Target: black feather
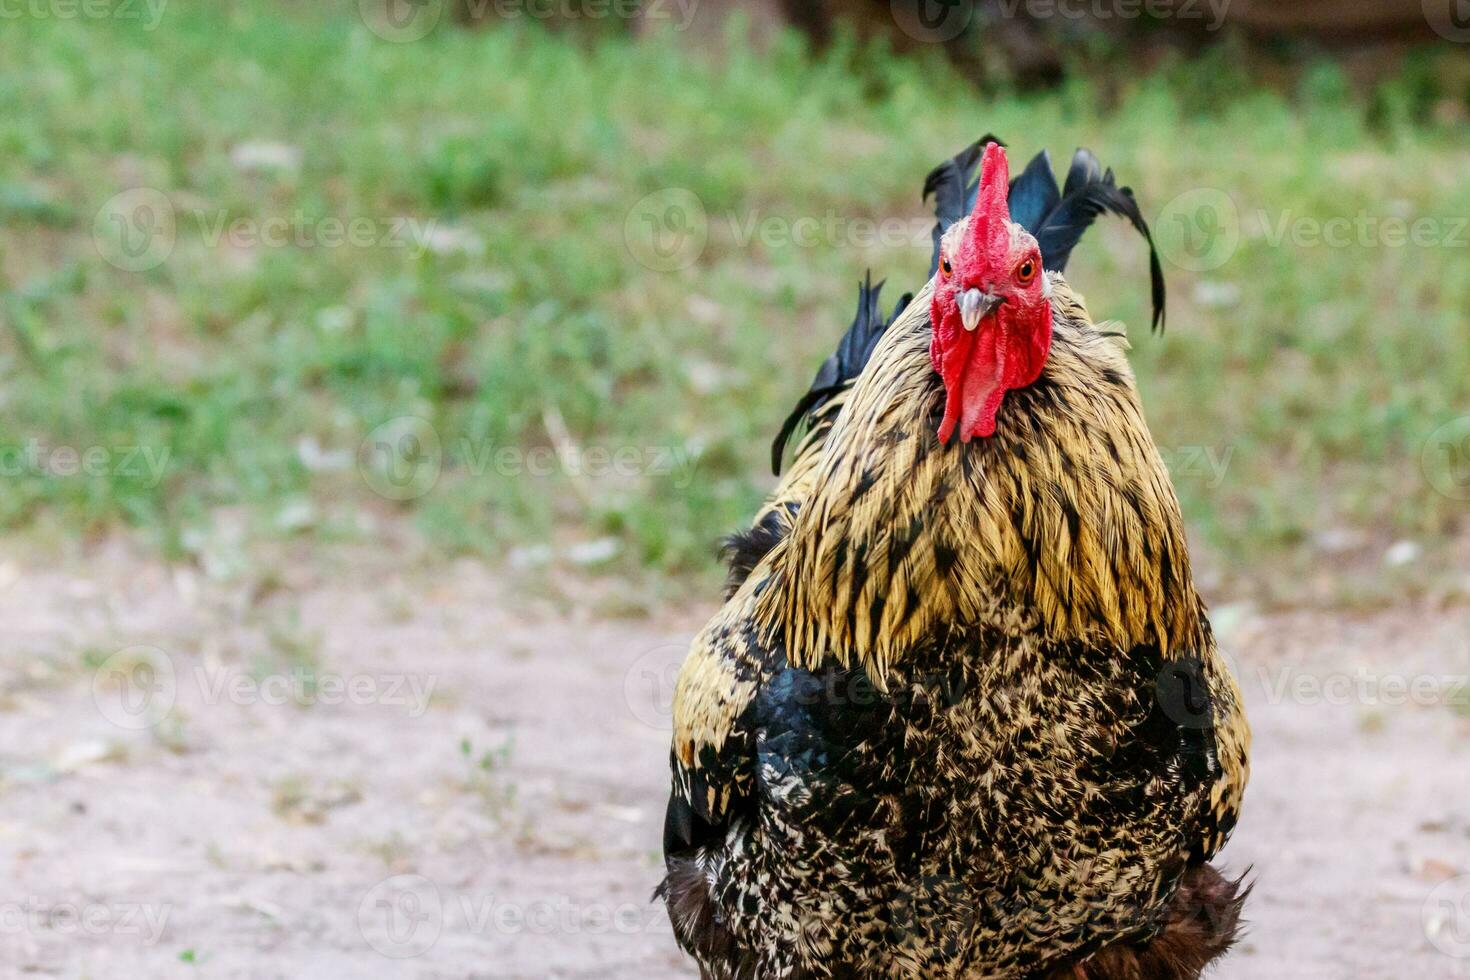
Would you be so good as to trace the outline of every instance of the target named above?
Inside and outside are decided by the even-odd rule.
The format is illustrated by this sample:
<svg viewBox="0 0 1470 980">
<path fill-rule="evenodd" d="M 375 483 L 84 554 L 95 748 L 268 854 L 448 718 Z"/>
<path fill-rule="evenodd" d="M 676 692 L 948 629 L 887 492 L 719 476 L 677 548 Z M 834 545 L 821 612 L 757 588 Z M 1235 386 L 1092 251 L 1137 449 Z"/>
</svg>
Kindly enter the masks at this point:
<svg viewBox="0 0 1470 980">
<path fill-rule="evenodd" d="M 921 198 L 926 200 L 933 194 L 937 222 L 933 232 L 933 247 L 930 272 L 931 279 L 938 269 L 940 242 L 945 230 L 968 214 L 973 207 L 978 187 L 978 179 L 974 175 L 986 144 L 992 142 L 1005 146 L 1004 142 L 992 134 L 987 134 L 938 166 L 927 176 Z"/>
<path fill-rule="evenodd" d="M 833 386 L 856 377 L 861 371 L 887 324 L 878 305 L 879 295 L 885 282 L 872 285 L 870 270 L 859 287 L 857 309 L 853 321 L 839 342 L 837 349 L 821 366 L 812 384 L 812 388 Z"/>
<path fill-rule="evenodd" d="M 1011 182 L 1008 193 L 1008 204 L 1012 220 L 1030 232 L 1039 226 L 1043 218 L 1057 206 L 1062 196 L 1053 172 L 1049 154 L 1044 149 L 1033 158 L 1022 173 Z M 1043 257 L 1043 267 L 1061 270 L 1059 266 L 1049 266 Z"/>
<path fill-rule="evenodd" d="M 840 341 L 836 350 L 820 367 L 809 389 L 786 419 L 772 444 L 772 469 L 779 476 L 785 445 L 802 420 L 811 420 L 831 397 L 853 381 L 862 371 L 883 333 L 891 323 L 895 321 L 912 298 L 912 294 L 904 293 L 888 318 L 884 317 L 878 304 L 883 282 L 873 285 L 870 272 L 860 284 L 857 310 L 852 322 Z"/>
<path fill-rule="evenodd" d="M 813 413 L 833 395 L 842 390 L 844 384 L 838 384 L 817 388 L 812 388 L 802 397 L 783 423 L 772 443 L 772 469 L 774 475 L 779 476 L 786 443 L 799 425 Z"/>
<path fill-rule="evenodd" d="M 772 548 L 776 546 L 785 535 L 787 524 L 799 509 L 798 505 L 789 503 L 784 516 L 777 512 L 768 512 L 749 529 L 735 532 L 724 539 L 720 553 L 728 568 L 724 598 L 728 599 L 735 594 L 748 576 Z"/>
<path fill-rule="evenodd" d="M 1153 307 L 1152 327 L 1156 330 L 1163 328 L 1165 313 L 1165 286 L 1158 254 L 1149 229 L 1130 188 L 1117 186 L 1111 169 L 1104 170 L 1090 151 L 1079 148 L 1075 154 L 1059 199 L 1053 206 L 1042 214 L 1035 225 L 1020 221 L 1037 240 L 1041 250 L 1044 268 L 1059 271 L 1063 270 L 1073 248 L 1098 216 L 1106 212 L 1126 218 L 1147 241 L 1150 251 L 1151 294 Z M 1038 162 L 1034 160 L 1025 173 L 1030 174 Z"/>
</svg>

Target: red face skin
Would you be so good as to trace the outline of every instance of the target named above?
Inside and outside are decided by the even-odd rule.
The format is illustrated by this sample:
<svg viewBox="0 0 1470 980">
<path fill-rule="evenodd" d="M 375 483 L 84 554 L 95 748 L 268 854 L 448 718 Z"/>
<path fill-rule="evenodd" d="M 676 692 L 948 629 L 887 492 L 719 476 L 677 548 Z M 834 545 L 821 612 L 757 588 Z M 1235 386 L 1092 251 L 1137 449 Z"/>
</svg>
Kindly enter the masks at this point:
<svg viewBox="0 0 1470 980">
<path fill-rule="evenodd" d="M 1006 391 L 1028 386 L 1039 377 L 1048 356 L 1052 334 L 1051 306 L 1045 294 L 1040 252 L 1035 239 L 1010 220 L 1008 205 L 1008 165 L 1004 149 L 993 142 L 985 150 L 976 206 L 958 243 L 946 242 L 931 303 L 931 359 L 946 388 L 946 405 L 937 438 L 944 444 L 957 429 L 961 442 L 994 434 L 997 414 Z M 966 329 L 964 307 L 969 309 L 972 329 Z"/>
</svg>

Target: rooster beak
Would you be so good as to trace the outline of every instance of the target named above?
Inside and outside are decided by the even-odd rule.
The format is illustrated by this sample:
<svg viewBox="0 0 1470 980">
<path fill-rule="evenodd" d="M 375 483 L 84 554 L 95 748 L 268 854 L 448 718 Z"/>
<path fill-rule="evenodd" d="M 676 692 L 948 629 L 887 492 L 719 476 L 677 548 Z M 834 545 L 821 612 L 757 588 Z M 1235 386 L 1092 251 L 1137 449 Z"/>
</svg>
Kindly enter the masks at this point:
<svg viewBox="0 0 1470 980">
<path fill-rule="evenodd" d="M 994 312 L 1003 301 L 1003 297 L 987 294 L 976 288 L 970 288 L 961 293 L 956 300 L 961 316 L 963 326 L 966 331 L 974 331 L 982 318 Z"/>
</svg>

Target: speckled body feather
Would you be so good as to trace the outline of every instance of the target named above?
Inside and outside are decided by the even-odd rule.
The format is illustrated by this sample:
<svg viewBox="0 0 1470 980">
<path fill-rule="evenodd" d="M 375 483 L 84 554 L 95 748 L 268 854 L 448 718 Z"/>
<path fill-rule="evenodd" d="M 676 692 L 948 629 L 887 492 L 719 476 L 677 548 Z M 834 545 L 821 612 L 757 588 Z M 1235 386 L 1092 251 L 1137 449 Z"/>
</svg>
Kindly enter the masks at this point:
<svg viewBox="0 0 1470 980">
<path fill-rule="evenodd" d="M 862 377 L 813 425 L 785 479 L 756 520 L 766 533 L 748 544 L 725 604 L 695 640 L 677 683 L 664 894 L 679 941 L 709 978 L 899 976 L 1029 979 L 1105 961 L 1123 946 L 1142 949 L 1182 913 L 1177 904 L 1234 825 L 1247 775 L 1248 728 L 1193 585 L 1178 503 L 1141 413 L 1123 341 L 1097 331 L 1070 287 L 1052 275 L 1053 347 L 1040 380 L 1008 395 L 994 437 L 941 446 L 934 434 L 944 394 L 929 359 L 928 286 L 886 332 Z"/>
</svg>

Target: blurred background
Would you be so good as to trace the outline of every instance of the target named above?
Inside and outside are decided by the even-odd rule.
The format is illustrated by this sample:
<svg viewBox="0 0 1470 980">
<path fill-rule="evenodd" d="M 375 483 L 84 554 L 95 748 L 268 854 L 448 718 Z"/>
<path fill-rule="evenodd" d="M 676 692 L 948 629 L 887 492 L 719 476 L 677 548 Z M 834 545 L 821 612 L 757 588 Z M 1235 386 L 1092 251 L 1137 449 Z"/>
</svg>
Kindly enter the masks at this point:
<svg viewBox="0 0 1470 980">
<path fill-rule="evenodd" d="M 769 440 L 851 317 L 860 278 L 887 279 L 886 304 L 924 284 L 932 223 L 919 191 L 929 169 L 986 131 L 1007 139 L 1016 160 L 1088 146 L 1133 189 L 1157 237 L 1170 292 L 1167 332 L 1148 334 L 1147 252 L 1124 222 L 1102 221 L 1067 269 L 1096 318 L 1127 323 L 1147 416 L 1184 504 L 1201 583 L 1256 711 L 1258 772 L 1234 854 L 1261 872 L 1255 938 L 1220 977 L 1470 976 L 1470 819 L 1462 746 L 1470 721 L 1470 5 L 1461 0 L 758 0 L 234 0 L 0 0 L 0 567 L 0 836 L 16 897 L 0 909 L 0 940 L 28 970 L 65 975 L 149 975 L 684 976 L 653 888 L 673 670 L 718 593 L 717 543 L 770 489 Z M 1324 923 L 1317 912 L 1349 890 L 1373 898 Z"/>
</svg>

